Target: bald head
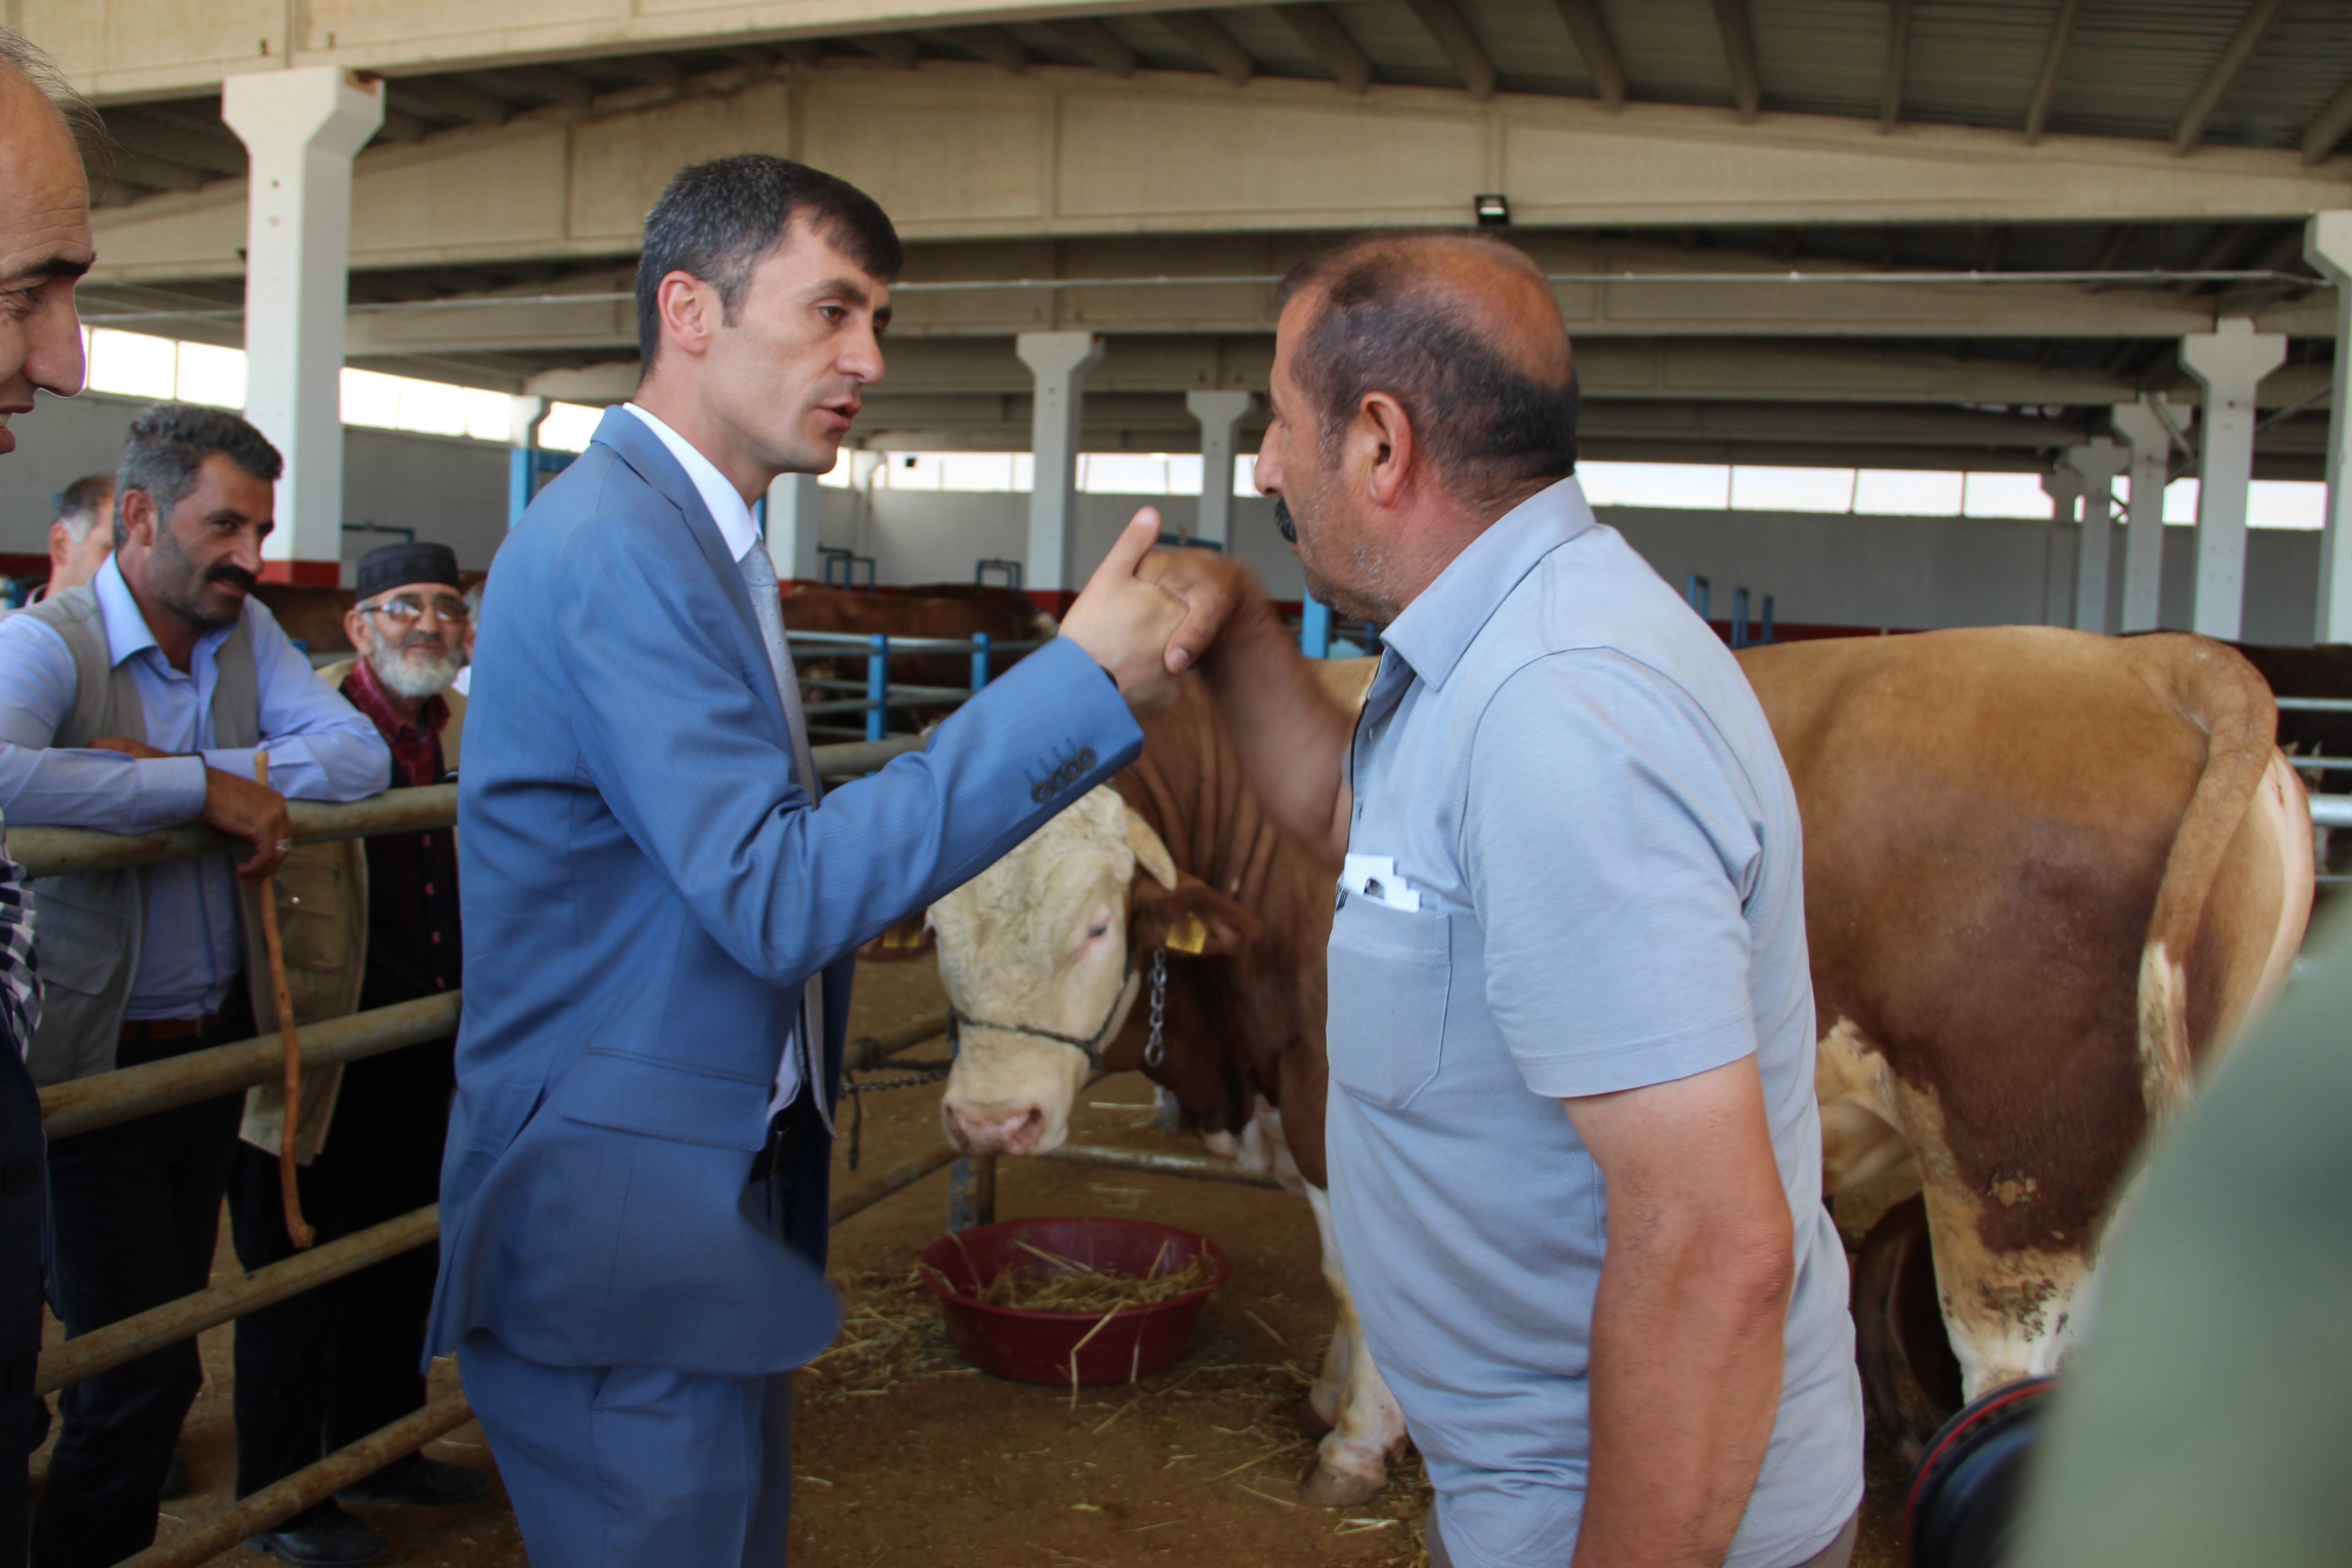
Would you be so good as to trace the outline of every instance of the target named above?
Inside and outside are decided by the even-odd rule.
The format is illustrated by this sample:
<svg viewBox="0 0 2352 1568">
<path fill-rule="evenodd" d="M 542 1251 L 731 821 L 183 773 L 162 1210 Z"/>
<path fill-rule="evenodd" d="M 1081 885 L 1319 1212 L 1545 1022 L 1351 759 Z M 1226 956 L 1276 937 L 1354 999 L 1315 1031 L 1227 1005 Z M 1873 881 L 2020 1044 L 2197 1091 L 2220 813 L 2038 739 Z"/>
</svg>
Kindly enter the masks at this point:
<svg viewBox="0 0 2352 1568">
<path fill-rule="evenodd" d="M 1536 263 L 1512 246 L 1481 236 L 1455 232 L 1364 236 L 1299 265 L 1284 283 L 1281 304 L 1290 374 L 1319 418 L 1326 449 L 1336 447 L 1366 395 L 1386 392 L 1404 408 L 1425 451 L 1451 491 L 1482 510 L 1515 500 L 1574 471 L 1577 395 L 1568 334 L 1550 289 Z"/>
<path fill-rule="evenodd" d="M 72 297 L 75 281 L 89 269 L 94 256 L 88 215 L 88 189 L 72 120 L 96 120 L 39 53 L 8 30 L 0 27 L 0 455 L 15 449 L 15 435 L 6 428 L 10 416 L 30 411 L 37 389 L 70 396 L 82 384 L 82 356 Z"/>
</svg>

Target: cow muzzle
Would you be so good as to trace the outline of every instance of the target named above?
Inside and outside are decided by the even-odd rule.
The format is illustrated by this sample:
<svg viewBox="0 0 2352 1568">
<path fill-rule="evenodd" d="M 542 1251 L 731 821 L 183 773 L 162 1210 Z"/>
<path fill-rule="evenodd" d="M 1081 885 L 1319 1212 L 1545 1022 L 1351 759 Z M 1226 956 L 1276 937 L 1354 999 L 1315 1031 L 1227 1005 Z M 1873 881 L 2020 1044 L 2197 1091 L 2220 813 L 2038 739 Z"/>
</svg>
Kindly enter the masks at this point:
<svg viewBox="0 0 2352 1568">
<path fill-rule="evenodd" d="M 967 1154 L 1023 1156 L 1046 1152 L 1049 1124 L 1043 1107 L 1034 1104 L 1009 1109 L 992 1106 L 961 1106 L 950 1100 L 941 1103 L 942 1124 L 950 1142 Z M 1055 1135 L 1051 1142 L 1056 1146 L 1062 1139 Z"/>
</svg>

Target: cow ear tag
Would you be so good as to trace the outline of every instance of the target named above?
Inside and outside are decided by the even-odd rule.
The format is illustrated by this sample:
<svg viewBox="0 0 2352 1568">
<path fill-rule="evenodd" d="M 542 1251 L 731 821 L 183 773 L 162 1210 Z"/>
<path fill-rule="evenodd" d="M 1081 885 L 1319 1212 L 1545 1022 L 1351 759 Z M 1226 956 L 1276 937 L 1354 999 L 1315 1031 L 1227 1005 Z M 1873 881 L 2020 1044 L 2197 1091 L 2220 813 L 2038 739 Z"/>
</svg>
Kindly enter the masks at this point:
<svg viewBox="0 0 2352 1568">
<path fill-rule="evenodd" d="M 1187 910 L 1180 921 L 1172 927 L 1163 943 L 1165 949 L 1197 957 L 1207 950 L 1209 932 L 1203 921 L 1196 911 Z"/>
</svg>

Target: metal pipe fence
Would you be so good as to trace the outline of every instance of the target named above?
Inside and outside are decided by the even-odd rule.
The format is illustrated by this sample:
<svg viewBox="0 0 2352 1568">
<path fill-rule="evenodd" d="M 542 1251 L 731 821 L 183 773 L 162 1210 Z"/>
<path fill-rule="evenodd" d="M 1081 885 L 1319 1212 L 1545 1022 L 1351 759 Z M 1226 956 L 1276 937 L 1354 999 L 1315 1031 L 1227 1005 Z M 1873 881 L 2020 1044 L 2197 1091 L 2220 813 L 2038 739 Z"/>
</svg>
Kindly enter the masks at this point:
<svg viewBox="0 0 2352 1568">
<path fill-rule="evenodd" d="M 438 1207 L 436 1204 L 65 1342 L 38 1357 L 34 1387 L 44 1394 L 438 1239 Z M 184 1568 L 219 1554 L 457 1427 L 472 1416 L 464 1394 L 446 1396 L 130 1559 L 126 1568 Z M 44 1134 L 61 1138 L 275 1080 L 282 1067 L 282 1043 L 274 1037 L 250 1039 L 47 1087 L 41 1093 Z M 243 841 L 193 823 L 145 835 L 117 835 L 76 828 L 29 826 L 7 830 L 6 850 L 37 877 L 247 852 Z M 301 1068 L 312 1071 L 446 1037 L 457 1027 L 463 994 L 452 992 L 303 1026 L 296 1034 Z M 289 802 L 295 842 L 312 843 L 455 826 L 456 787 L 393 790 L 354 804 Z M 941 1148 L 835 1194 L 829 1220 L 837 1225 L 950 1162 L 954 1152 Z M 830 782 L 858 776 L 924 744 L 919 736 L 814 747 L 820 775 Z M 853 1070 L 867 1069 L 945 1031 L 947 1016 L 938 1014 L 888 1037 L 852 1041 L 845 1064 Z"/>
<path fill-rule="evenodd" d="M 805 706 L 804 713 L 813 717 L 856 711 L 864 715 L 866 742 L 882 742 L 891 709 L 960 703 L 983 689 L 992 677 L 992 656 L 1030 651 L 1045 645 L 1042 640 L 997 641 L 984 632 L 967 638 L 919 637 L 870 634 L 788 631 L 788 639 L 797 649 L 850 651 L 864 650 L 867 663 L 863 683 L 824 679 L 803 682 L 824 689 L 863 690 L 863 698 L 825 700 Z M 941 653 L 967 653 L 971 660 L 968 688 L 892 685 L 888 679 L 889 662 L 897 658 Z"/>
</svg>

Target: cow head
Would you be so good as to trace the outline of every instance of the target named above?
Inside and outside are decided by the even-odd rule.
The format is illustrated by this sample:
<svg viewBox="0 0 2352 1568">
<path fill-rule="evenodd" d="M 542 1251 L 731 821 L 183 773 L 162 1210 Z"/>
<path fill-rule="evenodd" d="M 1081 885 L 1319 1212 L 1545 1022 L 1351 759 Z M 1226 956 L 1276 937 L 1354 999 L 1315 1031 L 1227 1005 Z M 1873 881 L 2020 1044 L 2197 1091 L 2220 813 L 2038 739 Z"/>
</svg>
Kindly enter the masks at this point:
<svg viewBox="0 0 2352 1568">
<path fill-rule="evenodd" d="M 1160 837 L 1108 785 L 1093 791 L 979 877 L 939 900 L 929 910 L 945 990 L 960 1018 L 959 1049 L 941 1109 L 949 1141 L 970 1153 L 1045 1153 L 1064 1142 L 1075 1098 L 1091 1068 L 1085 1048 L 1065 1041 L 1093 1041 L 1099 1051 L 1119 1034 L 1139 994 L 1150 949 L 1163 946 L 1177 954 L 1238 952 L 1256 935 L 1256 922 L 1245 910 L 1197 879 L 1180 876 Z"/>
</svg>

